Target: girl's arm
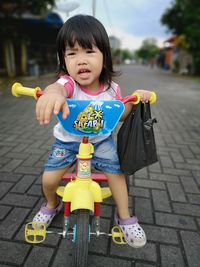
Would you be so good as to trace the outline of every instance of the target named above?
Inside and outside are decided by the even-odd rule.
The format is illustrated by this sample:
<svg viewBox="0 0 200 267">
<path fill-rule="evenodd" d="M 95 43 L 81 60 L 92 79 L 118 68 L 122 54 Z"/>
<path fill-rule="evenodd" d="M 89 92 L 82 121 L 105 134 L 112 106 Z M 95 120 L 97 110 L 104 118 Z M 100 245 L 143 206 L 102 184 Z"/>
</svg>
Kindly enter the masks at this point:
<svg viewBox="0 0 200 267">
<path fill-rule="evenodd" d="M 64 87 L 64 86 L 56 82 L 46 87 L 43 93 L 43 94 L 38 100 L 36 104 L 36 117 L 40 124 L 47 124 L 50 122 L 52 114 L 53 114 L 57 115 L 61 110 L 63 119 L 64 119 L 68 116 L 69 112 L 69 110 L 68 106 L 66 102 L 67 92 Z"/>
<path fill-rule="evenodd" d="M 136 90 L 135 92 L 139 93 L 141 100 L 141 102 L 146 103 L 148 102 L 151 96 L 151 92 L 146 90 Z M 132 109 L 133 104 L 131 102 L 126 104 L 125 105 L 125 110 L 120 119 L 120 121 L 124 121 L 127 117 L 131 111 Z"/>
<path fill-rule="evenodd" d="M 120 121 L 124 121 L 127 117 L 131 111 L 133 106 L 133 104 L 131 103 L 126 103 L 125 105 L 125 109 L 120 119 Z"/>
</svg>

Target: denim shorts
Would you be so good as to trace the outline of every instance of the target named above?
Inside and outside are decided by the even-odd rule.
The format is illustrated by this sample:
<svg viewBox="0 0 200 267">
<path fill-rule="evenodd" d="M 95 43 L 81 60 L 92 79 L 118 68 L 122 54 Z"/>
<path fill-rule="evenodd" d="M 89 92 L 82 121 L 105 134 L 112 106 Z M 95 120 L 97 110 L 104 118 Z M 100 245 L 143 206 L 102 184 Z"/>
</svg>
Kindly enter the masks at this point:
<svg viewBox="0 0 200 267">
<path fill-rule="evenodd" d="M 122 172 L 120 168 L 119 160 L 118 158 L 116 145 L 111 135 L 109 137 L 102 141 L 93 144 L 94 146 L 94 152 L 93 157 L 91 162 L 93 167 L 98 170 L 104 173 L 121 174 Z M 45 171 L 51 171 L 65 168 L 71 165 L 76 161 L 76 154 L 78 154 L 79 142 L 63 142 L 57 139 L 53 145 L 52 144 L 52 149 L 50 154 L 48 160 L 47 164 L 45 164 Z"/>
</svg>

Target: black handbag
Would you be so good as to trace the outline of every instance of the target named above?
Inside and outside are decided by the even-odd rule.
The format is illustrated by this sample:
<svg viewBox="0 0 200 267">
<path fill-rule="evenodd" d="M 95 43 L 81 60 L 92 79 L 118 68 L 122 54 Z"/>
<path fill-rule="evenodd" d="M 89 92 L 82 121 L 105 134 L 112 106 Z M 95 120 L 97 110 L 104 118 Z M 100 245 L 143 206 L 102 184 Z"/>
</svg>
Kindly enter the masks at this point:
<svg viewBox="0 0 200 267">
<path fill-rule="evenodd" d="M 155 141 L 153 127 L 153 123 L 157 122 L 156 118 L 152 119 L 151 116 L 150 104 L 148 103 L 143 104 L 141 101 L 137 106 L 133 106 L 132 110 L 128 116 L 125 120 L 117 134 L 117 147 L 118 153 L 121 169 L 125 174 L 130 175 L 143 168 L 158 161 Z"/>
</svg>

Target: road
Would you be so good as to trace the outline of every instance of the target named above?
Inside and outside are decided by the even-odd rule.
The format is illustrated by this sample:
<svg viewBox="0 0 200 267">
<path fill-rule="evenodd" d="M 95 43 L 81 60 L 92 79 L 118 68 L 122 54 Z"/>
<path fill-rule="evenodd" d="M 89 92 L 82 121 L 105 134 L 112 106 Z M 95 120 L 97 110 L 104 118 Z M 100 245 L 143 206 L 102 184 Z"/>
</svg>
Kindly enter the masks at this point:
<svg viewBox="0 0 200 267">
<path fill-rule="evenodd" d="M 179 267 L 186 266 L 196 267 L 200 266 L 200 234 L 200 144 L 200 85 L 195 80 L 142 66 L 128 65 L 121 67 L 122 75 L 118 80 L 124 96 L 139 88 L 152 89 L 157 92 L 158 100 L 156 104 L 152 106 L 152 115 L 156 117 L 159 123 L 154 126 L 154 131 L 156 140 L 159 162 L 147 168 L 141 170 L 129 178 L 130 182 L 130 208 L 138 217 L 147 234 L 148 243 L 143 249 L 134 249 L 126 245 L 122 246 L 113 244 L 109 238 L 101 236 L 98 240 L 91 238 L 89 257 L 89 267 L 117 266 L 130 267 L 175 266 Z M 27 98 L 14 98 L 8 92 L 10 86 L 2 87 L 0 99 L 0 242 L 0 267 L 11 266 L 36 266 L 40 267 L 50 266 L 57 267 L 68 266 L 71 259 L 72 246 L 69 240 L 62 240 L 59 236 L 53 235 L 48 236 L 46 241 L 41 245 L 33 246 L 24 242 L 24 226 L 26 222 L 31 220 L 43 201 L 41 189 L 41 177 L 43 165 L 46 160 L 50 145 L 53 141 L 52 130 L 55 118 L 49 126 L 42 127 L 37 124 L 34 113 L 34 100 Z M 102 231 L 110 231 L 113 224 L 113 217 L 115 210 L 114 201 L 111 199 L 104 202 L 102 206 Z M 54 80 L 53 76 L 36 79 L 29 79 L 19 80 L 28 86 L 45 86 Z M 62 215 L 60 214 L 53 222 L 52 229 L 62 229 Z"/>
</svg>

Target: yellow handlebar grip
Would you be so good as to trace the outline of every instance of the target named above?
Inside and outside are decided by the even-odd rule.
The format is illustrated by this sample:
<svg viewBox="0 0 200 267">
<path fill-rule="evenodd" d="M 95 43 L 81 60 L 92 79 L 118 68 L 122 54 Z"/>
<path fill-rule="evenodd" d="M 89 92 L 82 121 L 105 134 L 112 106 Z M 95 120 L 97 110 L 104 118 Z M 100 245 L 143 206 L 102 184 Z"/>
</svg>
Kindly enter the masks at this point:
<svg viewBox="0 0 200 267">
<path fill-rule="evenodd" d="M 141 98 L 140 99 L 140 94 L 136 92 L 135 91 L 132 95 L 132 96 L 136 96 L 137 98 L 137 100 L 136 101 L 132 101 L 133 104 L 136 105 L 140 102 Z"/>
<path fill-rule="evenodd" d="M 31 96 L 35 98 L 35 99 L 39 98 L 37 96 L 37 92 L 42 90 L 39 87 L 33 88 L 24 87 L 21 83 L 14 83 L 12 87 L 12 94 L 17 97 L 18 97 L 22 95 Z"/>
<path fill-rule="evenodd" d="M 150 104 L 154 104 L 157 100 L 157 96 L 155 92 L 153 91 L 152 90 L 151 95 L 149 100 Z"/>
</svg>

